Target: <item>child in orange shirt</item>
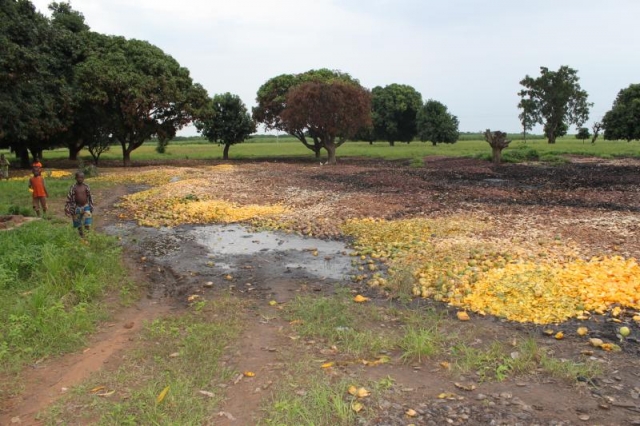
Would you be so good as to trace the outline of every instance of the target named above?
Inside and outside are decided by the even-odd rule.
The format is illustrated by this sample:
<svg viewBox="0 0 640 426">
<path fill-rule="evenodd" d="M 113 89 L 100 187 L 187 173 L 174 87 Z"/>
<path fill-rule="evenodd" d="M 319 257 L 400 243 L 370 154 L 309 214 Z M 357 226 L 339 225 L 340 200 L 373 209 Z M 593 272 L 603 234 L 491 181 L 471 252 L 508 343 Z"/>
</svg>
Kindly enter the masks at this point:
<svg viewBox="0 0 640 426">
<path fill-rule="evenodd" d="M 47 211 L 47 206 L 46 199 L 48 195 L 45 182 L 43 177 L 41 176 L 41 172 L 39 167 L 33 167 L 33 176 L 29 180 L 29 189 L 32 193 L 33 203 L 33 207 L 35 211 L 37 216 L 40 217 L 40 206 L 43 211 L 43 216 Z"/>
</svg>

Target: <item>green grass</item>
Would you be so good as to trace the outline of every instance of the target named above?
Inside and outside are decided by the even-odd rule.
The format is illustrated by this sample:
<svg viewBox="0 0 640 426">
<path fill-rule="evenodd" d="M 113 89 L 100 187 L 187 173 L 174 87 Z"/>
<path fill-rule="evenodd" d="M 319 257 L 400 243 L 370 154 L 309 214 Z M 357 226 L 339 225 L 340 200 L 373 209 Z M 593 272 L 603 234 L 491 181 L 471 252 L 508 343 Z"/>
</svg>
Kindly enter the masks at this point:
<svg viewBox="0 0 640 426">
<path fill-rule="evenodd" d="M 8 231 L 0 232 L 0 245 L 5 249 L 0 259 L 0 372 L 15 372 L 28 363 L 40 358 L 74 350 L 82 345 L 87 334 L 94 330 L 95 325 L 106 313 L 99 302 L 109 287 L 116 288 L 123 280 L 124 275 L 120 260 L 120 249 L 115 239 L 91 233 L 86 240 L 82 241 L 68 223 L 41 220 L 29 223 Z"/>
<path fill-rule="evenodd" d="M 357 304 L 343 294 L 330 297 L 314 297 L 310 296 L 298 297 L 286 305 L 285 314 L 289 321 L 296 321 L 296 331 L 301 337 L 327 340 L 327 345 L 336 345 L 341 352 L 361 357 L 374 356 L 395 346 L 396 339 L 392 330 L 376 328 L 375 323 L 380 322 L 382 318 L 377 307 L 369 304 Z"/>
<path fill-rule="evenodd" d="M 19 173 L 24 177 L 17 179 L 12 179 L 8 181 L 0 180 L 0 215 L 9 214 L 20 214 L 24 216 L 35 216 L 32 206 L 32 199 L 31 194 L 28 190 L 28 182 L 31 175 L 21 170 Z M 44 175 L 49 195 L 48 200 L 49 212 L 53 208 L 51 200 L 64 198 L 74 181 L 73 177 L 64 178 L 58 179 L 48 178 L 45 171 Z"/>
<path fill-rule="evenodd" d="M 563 380 L 569 383 L 574 383 L 578 380 L 589 380 L 602 374 L 602 369 L 597 363 L 587 360 L 583 362 L 571 360 L 562 360 L 552 357 L 546 348 L 540 347 L 533 338 L 525 338 L 515 346 L 508 345 L 502 342 L 495 341 L 484 347 L 473 347 L 462 341 L 455 344 L 451 347 L 450 352 L 455 362 L 456 369 L 463 373 L 475 372 L 481 381 L 501 381 L 509 377 L 540 373 L 547 376 Z"/>
<path fill-rule="evenodd" d="M 274 396 L 264 407 L 264 419 L 258 424 L 277 426 L 292 425 L 321 426 L 328 425 L 345 426 L 355 424 L 356 414 L 351 408 L 351 403 L 356 399 L 346 392 L 352 383 L 344 378 L 337 381 L 331 381 L 327 376 L 307 371 L 294 377 L 289 376 L 285 380 L 289 386 L 280 386 Z"/>
<path fill-rule="evenodd" d="M 236 372 L 220 365 L 220 359 L 226 347 L 237 338 L 241 330 L 241 316 L 236 313 L 242 309 L 242 302 L 232 297 L 224 296 L 215 301 L 197 304 L 188 312 L 176 317 L 161 318 L 146 324 L 136 350 L 128 354 L 116 371 L 102 371 L 72 390 L 71 394 L 52 408 L 43 416 L 48 424 L 83 424 L 87 423 L 103 425 L 200 425 L 215 423 L 218 404 L 223 400 L 224 391 L 219 385 L 229 382 Z M 168 392 L 161 402 L 157 402 L 158 396 L 168 386 Z M 200 391 L 210 392 L 208 396 L 202 395 Z M 110 395 L 99 397 L 99 393 Z M 101 390 L 92 392 L 96 387 Z"/>
<path fill-rule="evenodd" d="M 488 143 L 483 140 L 461 140 L 454 144 L 440 144 L 434 147 L 429 143 L 420 142 L 404 143 L 396 143 L 394 147 L 385 142 L 375 142 L 372 146 L 367 142 L 347 142 L 336 150 L 338 159 L 348 157 L 366 157 L 393 160 L 408 159 L 415 168 L 420 163 L 415 159 L 430 156 L 444 156 L 482 158 L 489 160 L 491 151 Z M 543 139 L 514 140 L 508 148 L 503 151 L 504 161 L 520 161 L 538 158 L 542 160 L 557 161 L 557 156 L 568 155 L 580 155 L 606 158 L 623 157 L 640 157 L 640 142 L 635 142 L 598 140 L 595 144 L 584 143 L 573 136 L 568 136 L 557 140 L 556 144 L 550 145 Z M 230 161 L 237 160 L 294 157 L 299 157 L 308 161 L 314 161 L 314 154 L 293 137 L 269 138 L 265 137 L 252 140 L 232 146 L 230 150 Z M 206 160 L 218 160 L 222 158 L 222 147 L 202 140 L 191 140 L 170 143 L 165 154 L 157 154 L 154 142 L 148 142 L 132 153 L 132 161 L 156 161 L 193 159 Z M 48 167 L 47 160 L 67 159 L 68 151 L 64 149 L 57 149 L 43 152 L 44 164 Z M 102 156 L 101 161 L 121 161 L 122 155 L 120 147 L 114 147 Z M 91 158 L 87 151 L 81 151 L 81 158 L 87 163 L 91 162 Z M 326 154 L 323 150 L 322 161 L 326 161 Z M 6 153 L 10 159 L 16 160 L 5 151 L 0 151 Z"/>
<path fill-rule="evenodd" d="M 432 309 L 428 309 L 423 311 L 407 311 L 404 320 L 405 325 L 402 327 L 403 333 L 399 341 L 398 345 L 402 352 L 401 359 L 406 362 L 421 362 L 442 353 L 446 345 L 453 337 L 442 331 L 440 327 L 444 320 L 443 315 Z"/>
</svg>

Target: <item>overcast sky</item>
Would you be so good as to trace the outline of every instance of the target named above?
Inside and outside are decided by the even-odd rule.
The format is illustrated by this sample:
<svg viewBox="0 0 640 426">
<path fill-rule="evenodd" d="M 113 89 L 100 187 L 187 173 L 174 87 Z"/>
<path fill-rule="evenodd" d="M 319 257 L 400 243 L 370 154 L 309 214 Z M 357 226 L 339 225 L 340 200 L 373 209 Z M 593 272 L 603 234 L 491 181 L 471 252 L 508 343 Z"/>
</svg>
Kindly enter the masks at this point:
<svg viewBox="0 0 640 426">
<path fill-rule="evenodd" d="M 518 101 L 519 81 L 527 75 L 538 77 L 540 65 L 556 71 L 562 64 L 576 69 L 582 86 L 593 104 L 588 127 L 610 109 L 618 91 L 640 81 L 640 33 L 637 26 L 640 10 L 639 0 L 264 0 L 71 0 L 71 6 L 85 16 L 86 21 L 93 31 L 149 41 L 171 55 L 190 71 L 194 81 L 203 85 L 211 95 L 227 92 L 239 95 L 249 109 L 254 106 L 257 89 L 269 79 L 280 74 L 298 73 L 321 67 L 347 72 L 369 88 L 395 83 L 410 85 L 422 94 L 423 100 L 434 99 L 443 103 L 460 119 L 460 131 L 478 131 L 486 129 L 520 132 Z M 49 0 L 32 0 L 38 10 L 46 14 Z M 182 135 L 196 134 L 195 129 L 187 129 Z"/>
</svg>

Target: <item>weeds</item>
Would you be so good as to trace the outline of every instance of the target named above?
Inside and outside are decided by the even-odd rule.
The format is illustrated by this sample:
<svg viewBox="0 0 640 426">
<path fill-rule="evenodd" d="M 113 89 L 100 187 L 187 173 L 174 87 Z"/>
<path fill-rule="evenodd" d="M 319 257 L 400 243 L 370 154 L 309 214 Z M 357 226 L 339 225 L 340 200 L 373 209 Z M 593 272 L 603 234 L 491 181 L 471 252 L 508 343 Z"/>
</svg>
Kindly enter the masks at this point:
<svg viewBox="0 0 640 426">
<path fill-rule="evenodd" d="M 309 297 L 298 297 L 287 305 L 286 314 L 289 320 L 296 322 L 296 331 L 303 337 L 321 338 L 326 340 L 329 345 L 336 345 L 345 353 L 360 356 L 374 355 L 395 345 L 395 340 L 391 333 L 385 330 L 372 329 L 371 323 L 381 319 L 378 308 L 372 305 L 356 304 L 341 294 L 337 296 L 323 298 Z"/>
<path fill-rule="evenodd" d="M 198 425 L 211 423 L 217 406 L 222 401 L 223 392 L 219 384 L 227 382 L 234 376 L 235 371 L 219 366 L 220 358 L 226 347 L 237 338 L 241 330 L 241 318 L 237 313 L 242 307 L 242 302 L 230 297 L 224 297 L 214 302 L 208 302 L 198 310 L 193 310 L 178 317 L 157 319 L 145 325 L 142 337 L 133 355 L 129 355 L 115 372 L 102 372 L 75 390 L 72 396 L 74 404 L 66 404 L 62 401 L 46 415 L 51 424 L 64 418 L 65 423 L 88 422 L 107 425 L 160 424 Z M 169 385 L 169 391 L 161 402 L 157 401 L 158 396 Z M 109 397 L 99 397 L 97 393 L 106 393 L 114 391 Z M 78 406 L 83 406 L 82 410 L 74 410 Z M 207 395 L 198 392 L 203 390 Z"/>
<path fill-rule="evenodd" d="M 347 390 L 352 383 L 345 378 L 334 382 L 328 377 L 308 370 L 309 362 L 303 361 L 291 367 L 293 371 L 301 371 L 297 374 L 287 376 L 284 382 L 276 391 L 274 395 L 264 406 L 264 419 L 257 424 L 264 425 L 353 425 L 356 419 L 356 414 L 351 408 L 351 403 L 355 398 L 348 394 Z"/>
<path fill-rule="evenodd" d="M 0 245 L 12 249 L 6 251 L 0 259 L 0 334 L 7 350 L 0 352 L 0 370 L 6 372 L 19 370 L 23 365 L 39 358 L 76 349 L 83 343 L 85 335 L 93 330 L 96 322 L 106 315 L 98 302 L 109 288 L 116 288 L 124 274 L 120 261 L 120 249 L 113 238 L 91 233 L 86 240 L 80 240 L 71 227 L 57 225 L 48 221 L 35 221 L 10 231 L 0 233 Z"/>
</svg>

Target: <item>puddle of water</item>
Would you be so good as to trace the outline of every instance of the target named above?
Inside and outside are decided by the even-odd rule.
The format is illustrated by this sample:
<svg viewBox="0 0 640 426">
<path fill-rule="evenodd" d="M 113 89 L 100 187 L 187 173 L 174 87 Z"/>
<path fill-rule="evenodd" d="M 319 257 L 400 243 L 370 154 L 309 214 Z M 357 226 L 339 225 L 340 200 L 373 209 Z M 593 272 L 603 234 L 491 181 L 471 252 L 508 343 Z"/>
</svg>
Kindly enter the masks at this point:
<svg viewBox="0 0 640 426">
<path fill-rule="evenodd" d="M 154 228 L 140 227 L 133 223 L 126 223 L 106 227 L 105 231 L 139 247 L 144 252 L 159 262 L 182 274 L 197 272 L 203 276 L 207 276 L 213 273 L 226 273 L 241 270 L 252 264 L 263 279 L 277 279 L 285 276 L 303 278 L 307 276 L 345 282 L 354 271 L 350 256 L 346 253 L 350 250 L 343 242 L 323 240 L 276 232 L 253 232 L 240 225 L 214 225 L 196 226 L 188 225 L 175 228 Z"/>
<path fill-rule="evenodd" d="M 210 248 L 215 252 L 221 254 L 256 254 L 270 250 L 285 251 L 289 250 L 312 251 L 316 250 L 323 253 L 339 254 L 348 250 L 346 246 L 340 242 L 306 238 L 293 234 L 283 234 L 265 231 L 256 233 L 250 232 L 240 225 L 211 225 L 197 228 L 190 231 L 198 243 Z"/>
<path fill-rule="evenodd" d="M 205 247 L 213 254 L 223 256 L 256 256 L 268 262 L 276 262 L 285 268 L 285 273 L 297 270 L 301 270 L 319 277 L 340 280 L 345 279 L 352 270 L 350 257 L 346 254 L 349 249 L 344 243 L 303 237 L 296 235 L 271 232 L 251 232 L 240 225 L 211 225 L 190 229 L 189 234 L 197 243 Z M 271 259 L 274 254 L 279 259 Z"/>
</svg>

